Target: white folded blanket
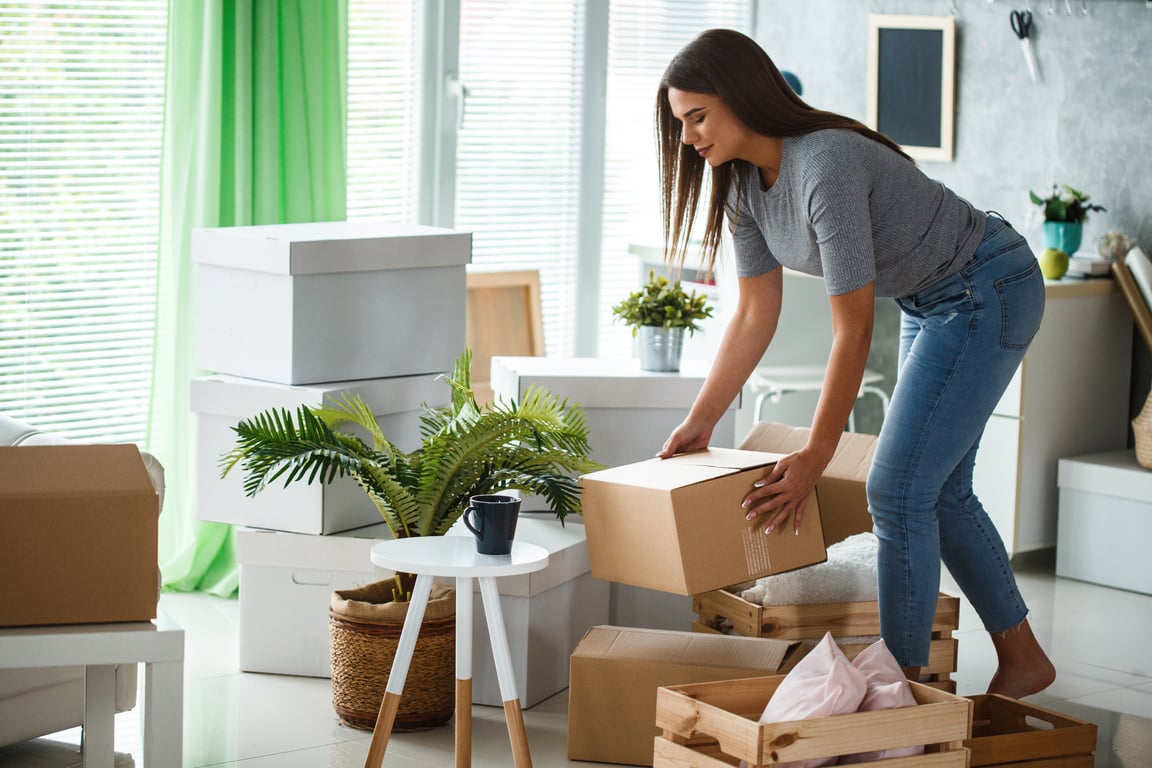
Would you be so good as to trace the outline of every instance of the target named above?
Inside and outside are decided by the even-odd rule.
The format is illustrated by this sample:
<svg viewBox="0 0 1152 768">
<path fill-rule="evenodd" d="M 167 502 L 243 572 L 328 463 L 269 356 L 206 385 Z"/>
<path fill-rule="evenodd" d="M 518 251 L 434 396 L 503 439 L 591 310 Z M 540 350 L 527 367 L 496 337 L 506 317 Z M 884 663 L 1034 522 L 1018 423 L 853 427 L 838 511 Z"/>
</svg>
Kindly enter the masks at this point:
<svg viewBox="0 0 1152 768">
<path fill-rule="evenodd" d="M 826 562 L 785 573 L 760 578 L 750 587 L 737 592 L 743 599 L 761 605 L 788 605 L 871 601 L 877 600 L 877 539 L 873 533 L 868 532 L 854 535 L 828 548 Z"/>
</svg>

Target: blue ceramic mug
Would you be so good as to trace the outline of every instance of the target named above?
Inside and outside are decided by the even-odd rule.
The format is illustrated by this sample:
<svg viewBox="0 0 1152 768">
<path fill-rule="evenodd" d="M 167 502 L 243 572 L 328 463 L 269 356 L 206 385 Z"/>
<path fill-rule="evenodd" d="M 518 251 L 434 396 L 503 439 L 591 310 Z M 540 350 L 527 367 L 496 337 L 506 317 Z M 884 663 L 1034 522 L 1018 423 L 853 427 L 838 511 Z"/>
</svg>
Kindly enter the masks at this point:
<svg viewBox="0 0 1152 768">
<path fill-rule="evenodd" d="M 505 555 L 511 553 L 521 502 L 520 498 L 504 495 L 476 495 L 471 497 L 469 506 L 464 510 L 463 517 L 465 526 L 474 534 L 478 553 L 492 555 Z"/>
</svg>

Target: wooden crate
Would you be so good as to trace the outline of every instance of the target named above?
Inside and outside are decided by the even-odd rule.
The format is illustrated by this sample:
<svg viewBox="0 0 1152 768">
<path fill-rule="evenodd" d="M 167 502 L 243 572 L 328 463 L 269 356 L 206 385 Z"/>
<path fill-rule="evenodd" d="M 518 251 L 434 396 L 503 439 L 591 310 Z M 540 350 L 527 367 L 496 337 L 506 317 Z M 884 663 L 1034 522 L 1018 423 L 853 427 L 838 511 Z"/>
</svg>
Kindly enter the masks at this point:
<svg viewBox="0 0 1152 768">
<path fill-rule="evenodd" d="M 970 697 L 973 702 L 973 722 L 972 735 L 964 744 L 970 751 L 972 768 L 986 767 L 1005 768 L 1093 768 L 1098 726 L 1035 705 L 999 695 L 979 695 Z"/>
<path fill-rule="evenodd" d="M 691 625 L 694 632 L 720 632 L 720 624 L 726 620 L 731 624 L 733 633 L 745 636 L 804 641 L 790 659 L 792 665 L 805 655 L 829 631 L 850 659 L 870 644 L 857 639 L 880 635 L 878 601 L 792 605 L 758 605 L 725 590 L 716 590 L 693 596 L 693 609 L 699 619 Z M 933 623 L 929 662 L 923 669 L 921 681 L 943 690 L 955 692 L 955 684 L 950 677 L 956 670 L 958 645 L 952 634 L 959 626 L 960 599 L 940 592 Z M 846 642 L 841 638 L 857 638 L 856 642 Z"/>
<path fill-rule="evenodd" d="M 970 737 L 972 701 L 919 683 L 909 683 L 918 706 L 777 723 L 758 723 L 759 717 L 785 675 L 728 681 L 663 687 L 657 689 L 656 725 L 661 731 L 654 744 L 654 768 L 727 768 L 745 760 L 749 766 L 766 766 L 789 761 L 812 759 L 920 745 L 926 748 L 925 754 L 881 761 L 884 768 L 965 768 L 968 764 L 968 752 L 963 742 Z"/>
</svg>

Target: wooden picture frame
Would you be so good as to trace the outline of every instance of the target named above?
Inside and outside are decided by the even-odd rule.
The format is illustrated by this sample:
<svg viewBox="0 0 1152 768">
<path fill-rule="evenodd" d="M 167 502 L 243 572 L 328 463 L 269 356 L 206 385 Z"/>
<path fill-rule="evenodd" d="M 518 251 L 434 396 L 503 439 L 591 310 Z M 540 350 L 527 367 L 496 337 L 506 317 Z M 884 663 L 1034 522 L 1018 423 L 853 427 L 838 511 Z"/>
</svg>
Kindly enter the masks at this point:
<svg viewBox="0 0 1152 768">
<path fill-rule="evenodd" d="M 467 275 L 466 330 L 466 344 L 472 351 L 472 385 L 479 405 L 491 402 L 493 396 L 489 380 L 492 356 L 544 356 L 545 350 L 539 270 L 520 270 L 516 271 L 469 271 Z"/>
<path fill-rule="evenodd" d="M 955 42 L 955 16 L 922 16 L 869 14 L 867 125 L 894 140 L 914 159 L 949 162 L 954 158 Z"/>
</svg>

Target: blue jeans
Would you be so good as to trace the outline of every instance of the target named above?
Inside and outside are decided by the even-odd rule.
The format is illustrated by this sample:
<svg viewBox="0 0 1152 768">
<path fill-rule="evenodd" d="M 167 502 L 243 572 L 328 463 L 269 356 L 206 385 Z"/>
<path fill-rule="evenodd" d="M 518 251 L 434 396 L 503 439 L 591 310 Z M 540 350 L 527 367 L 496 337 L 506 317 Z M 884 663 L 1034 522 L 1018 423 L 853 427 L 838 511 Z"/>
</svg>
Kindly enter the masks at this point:
<svg viewBox="0 0 1152 768">
<path fill-rule="evenodd" d="M 999 632 L 1021 623 L 1028 614 L 1002 540 L 971 486 L 978 445 L 986 424 L 1039 327 L 1044 309 L 1044 283 L 1036 260 L 1024 239 L 1002 219 L 990 214 L 982 242 L 969 263 L 958 273 L 943 279 L 919 293 L 896 299 L 903 313 L 898 381 L 880 434 L 867 486 L 869 504 L 878 541 L 878 586 L 882 637 L 902 667 L 927 665 L 942 560 L 990 632 Z"/>
</svg>

